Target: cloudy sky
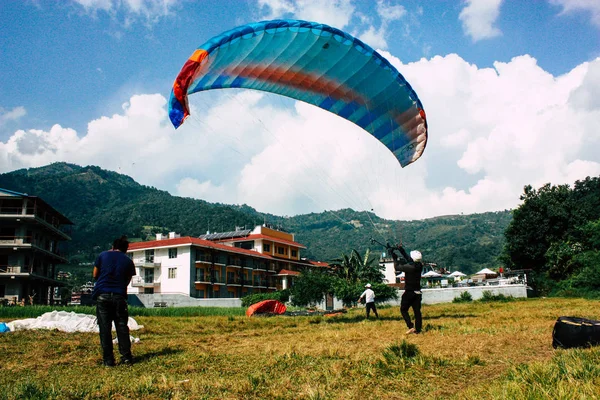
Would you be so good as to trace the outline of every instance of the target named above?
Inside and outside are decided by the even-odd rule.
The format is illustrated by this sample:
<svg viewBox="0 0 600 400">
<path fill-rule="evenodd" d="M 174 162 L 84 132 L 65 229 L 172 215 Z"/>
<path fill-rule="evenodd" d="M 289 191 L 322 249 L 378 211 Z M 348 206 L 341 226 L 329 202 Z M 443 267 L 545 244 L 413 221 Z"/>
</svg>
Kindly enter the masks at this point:
<svg viewBox="0 0 600 400">
<path fill-rule="evenodd" d="M 344 208 L 371 210 L 381 217 L 408 220 L 442 215 L 502 210 L 517 207 L 524 185 L 563 184 L 600 174 L 600 0 L 468 0 L 464 1 L 416 0 L 243 0 L 235 1 L 124 0 L 4 1 L 0 6 L 0 173 L 62 161 L 97 166 L 132 176 L 136 181 L 177 195 L 230 204 L 248 204 L 258 210 L 284 216 Z M 245 23 L 278 18 L 294 18 L 329 24 L 356 36 L 385 56 L 408 80 L 421 99 L 428 115 L 429 139 L 423 158 L 403 169 L 389 151 L 360 128 L 324 110 L 274 95 L 251 91 L 221 90 L 191 95 L 192 116 L 176 131 L 167 118 L 167 102 L 175 76 L 195 49 L 214 36 Z"/>
</svg>

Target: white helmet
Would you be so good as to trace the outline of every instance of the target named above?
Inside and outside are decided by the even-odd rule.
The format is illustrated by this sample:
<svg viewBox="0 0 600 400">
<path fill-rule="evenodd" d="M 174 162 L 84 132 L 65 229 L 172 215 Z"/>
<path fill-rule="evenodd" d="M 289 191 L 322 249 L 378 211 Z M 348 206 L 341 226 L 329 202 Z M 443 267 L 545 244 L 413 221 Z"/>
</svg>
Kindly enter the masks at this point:
<svg viewBox="0 0 600 400">
<path fill-rule="evenodd" d="M 369 283 L 368 282 L 365 286 L 365 288 L 371 288 L 371 284 Z"/>
<path fill-rule="evenodd" d="M 412 261 L 418 262 L 422 261 L 422 254 L 418 251 L 414 250 L 410 252 L 410 257 L 414 260 Z"/>
</svg>

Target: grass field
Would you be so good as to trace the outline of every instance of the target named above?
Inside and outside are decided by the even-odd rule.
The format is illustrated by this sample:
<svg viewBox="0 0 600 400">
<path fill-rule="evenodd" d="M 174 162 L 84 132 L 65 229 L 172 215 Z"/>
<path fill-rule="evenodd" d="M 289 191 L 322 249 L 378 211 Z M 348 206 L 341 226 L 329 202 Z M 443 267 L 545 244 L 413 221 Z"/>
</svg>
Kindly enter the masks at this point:
<svg viewBox="0 0 600 400">
<path fill-rule="evenodd" d="M 505 302 L 471 303 L 424 306 L 424 332 L 417 336 L 405 336 L 406 328 L 396 307 L 380 309 L 381 320 L 364 321 L 364 309 L 356 309 L 337 317 L 244 317 L 238 309 L 222 315 L 160 311 L 166 314 L 134 316 L 145 328 L 131 333 L 141 340 L 132 347 L 138 362 L 133 366 L 102 367 L 97 334 L 78 333 L 72 334 L 55 331 L 25 331 L 0 334 L 0 399 L 405 399 L 589 399 L 600 398 L 600 348 L 577 350 L 554 350 L 551 345 L 551 331 L 558 316 L 567 315 L 600 319 L 600 302 L 580 299 L 553 299 L 547 298 Z M 0 321 L 7 322 L 18 317 L 6 315 L 0 308 Z"/>
</svg>

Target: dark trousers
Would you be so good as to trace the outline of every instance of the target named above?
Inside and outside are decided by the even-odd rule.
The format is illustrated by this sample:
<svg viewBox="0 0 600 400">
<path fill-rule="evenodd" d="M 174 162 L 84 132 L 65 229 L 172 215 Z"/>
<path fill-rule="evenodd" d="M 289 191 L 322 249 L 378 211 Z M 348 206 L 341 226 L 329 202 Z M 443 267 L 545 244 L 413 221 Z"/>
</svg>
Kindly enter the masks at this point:
<svg viewBox="0 0 600 400">
<path fill-rule="evenodd" d="M 401 314 L 406 323 L 408 328 L 410 329 L 414 327 L 417 333 L 420 333 L 422 328 L 422 321 L 421 308 L 422 294 L 413 292 L 415 291 L 405 291 L 401 299 L 401 304 L 400 308 Z M 414 314 L 415 322 L 414 326 L 410 317 L 408 311 L 412 307 Z"/>
<path fill-rule="evenodd" d="M 125 297 L 118 294 L 110 293 L 108 294 L 100 294 L 97 298 L 97 305 L 96 312 L 99 329 L 100 341 L 103 354 L 103 360 L 106 362 L 114 361 L 112 334 L 112 324 L 114 322 L 117 335 L 119 351 L 122 359 L 132 359 L 131 348 L 131 344 L 128 325 L 128 305 Z"/>
<path fill-rule="evenodd" d="M 378 319 L 378 315 L 376 307 L 374 302 L 369 302 L 371 303 L 366 303 L 366 316 L 368 319 L 370 315 L 370 311 L 373 310 L 374 314 Z"/>
</svg>

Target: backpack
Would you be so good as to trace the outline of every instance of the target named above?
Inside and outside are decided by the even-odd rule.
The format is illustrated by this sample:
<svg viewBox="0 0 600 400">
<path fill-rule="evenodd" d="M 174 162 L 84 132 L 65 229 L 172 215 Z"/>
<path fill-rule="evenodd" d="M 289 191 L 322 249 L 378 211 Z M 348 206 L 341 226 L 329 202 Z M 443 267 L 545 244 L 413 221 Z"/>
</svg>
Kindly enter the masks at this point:
<svg viewBox="0 0 600 400">
<path fill-rule="evenodd" d="M 557 320 L 554 326 L 553 333 L 553 340 L 552 342 L 553 348 L 573 348 L 588 347 L 600 344 L 600 321 L 576 317 L 561 316 Z"/>
</svg>

